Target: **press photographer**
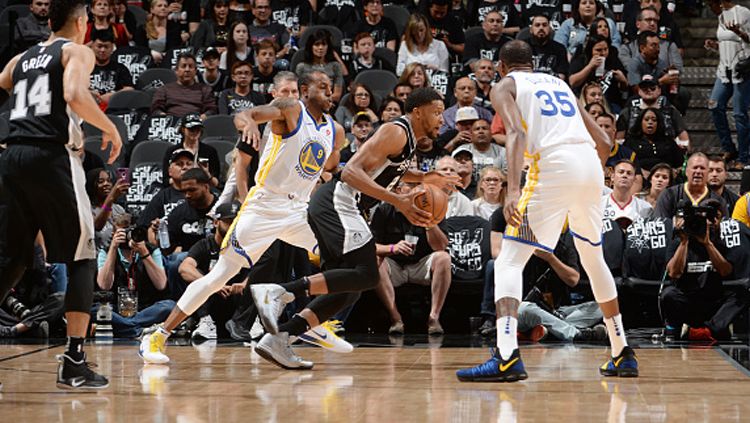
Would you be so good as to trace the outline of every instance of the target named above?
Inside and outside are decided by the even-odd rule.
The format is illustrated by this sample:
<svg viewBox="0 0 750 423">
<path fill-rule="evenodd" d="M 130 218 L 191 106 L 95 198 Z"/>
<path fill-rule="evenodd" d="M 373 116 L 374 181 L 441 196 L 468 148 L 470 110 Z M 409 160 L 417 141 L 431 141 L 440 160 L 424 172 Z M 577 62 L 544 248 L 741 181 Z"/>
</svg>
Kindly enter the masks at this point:
<svg viewBox="0 0 750 423">
<path fill-rule="evenodd" d="M 740 299 L 735 293 L 724 289 L 723 281 L 728 279 L 733 272 L 733 266 L 726 258 L 727 248 L 720 238 L 720 225 L 723 205 L 718 200 L 710 199 L 695 207 L 690 201 L 682 201 L 678 203 L 674 231 L 674 239 L 667 252 L 668 261 L 667 272 L 672 285 L 665 288 L 660 295 L 660 305 L 663 317 L 666 323 L 665 335 L 668 339 L 678 337 L 683 324 L 689 325 L 688 339 L 710 341 L 730 338 L 729 325 L 745 307 L 744 299 Z"/>
</svg>

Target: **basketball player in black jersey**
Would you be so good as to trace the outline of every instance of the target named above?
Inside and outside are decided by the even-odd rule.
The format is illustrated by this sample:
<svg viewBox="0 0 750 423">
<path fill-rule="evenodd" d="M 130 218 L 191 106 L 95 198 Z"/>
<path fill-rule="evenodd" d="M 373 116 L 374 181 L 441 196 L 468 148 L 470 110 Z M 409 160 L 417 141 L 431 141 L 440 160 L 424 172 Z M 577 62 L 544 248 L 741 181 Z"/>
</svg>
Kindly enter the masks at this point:
<svg viewBox="0 0 750 423">
<path fill-rule="evenodd" d="M 13 58 L 0 75 L 0 93 L 5 97 L 10 93 L 10 116 L 7 149 L 0 157 L 0 300 L 4 299 L 21 277 L 31 261 L 35 237 L 41 231 L 49 263 L 67 263 L 69 278 L 65 300 L 68 339 L 67 350 L 58 357 L 57 387 L 69 389 L 102 389 L 108 387 L 109 380 L 91 370 L 82 348 L 88 326 L 93 294 L 96 250 L 94 244 L 93 216 L 85 189 L 85 177 L 80 158 L 76 151 L 84 147 L 80 124 L 82 119 L 101 129 L 103 133 L 102 150 L 111 147 L 109 162 L 113 163 L 121 148 L 121 140 L 114 125 L 100 110 L 89 91 L 89 76 L 95 65 L 95 57 L 91 49 L 83 45 L 88 20 L 84 0 L 56 0 L 51 2 L 49 17 L 52 34 L 48 40 Z"/>
<path fill-rule="evenodd" d="M 431 225 L 431 214 L 415 207 L 414 198 L 419 191 L 408 194 L 401 194 L 391 191 L 400 180 L 412 183 L 431 183 L 442 188 L 453 187 L 460 182 L 458 177 L 445 177 L 435 172 L 427 173 L 408 171 L 416 150 L 416 140 L 425 136 L 435 139 L 442 124 L 443 102 L 439 94 L 431 88 L 419 88 L 411 94 L 405 104 L 406 115 L 382 126 L 355 154 L 343 170 L 340 181 L 335 179 L 319 188 L 310 201 L 308 212 L 308 220 L 318 242 L 323 272 L 282 285 L 270 284 L 252 285 L 252 294 L 267 332 L 254 349 L 261 356 L 282 368 L 291 369 L 309 369 L 314 364 L 299 357 L 290 349 L 290 337 L 296 337 L 332 317 L 339 311 L 356 302 L 361 292 L 375 287 L 379 279 L 374 240 L 364 217 L 380 200 L 392 204 L 414 224 L 426 227 Z M 316 296 L 307 307 L 279 327 L 276 320 L 290 297 L 299 296 Z"/>
</svg>

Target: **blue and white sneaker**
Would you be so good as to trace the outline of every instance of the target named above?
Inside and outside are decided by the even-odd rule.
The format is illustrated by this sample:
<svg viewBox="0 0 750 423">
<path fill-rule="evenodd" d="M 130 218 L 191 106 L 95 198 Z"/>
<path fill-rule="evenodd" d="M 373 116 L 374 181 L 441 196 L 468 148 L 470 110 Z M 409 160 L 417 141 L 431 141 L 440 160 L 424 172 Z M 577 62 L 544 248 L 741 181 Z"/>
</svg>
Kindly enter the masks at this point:
<svg viewBox="0 0 750 423">
<path fill-rule="evenodd" d="M 468 382 L 513 382 L 527 379 L 528 376 L 526 372 L 518 349 L 515 349 L 508 360 L 503 360 L 496 348 L 491 348 L 491 358 L 483 364 L 470 368 L 457 370 L 456 374 L 459 381 Z"/>
<path fill-rule="evenodd" d="M 638 377 L 638 362 L 635 354 L 632 348 L 626 345 L 617 357 L 613 357 L 602 365 L 599 370 L 601 375 L 606 376 L 631 377 Z"/>
<path fill-rule="evenodd" d="M 339 353 L 349 353 L 353 351 L 353 346 L 335 334 L 336 328 L 341 322 L 334 320 L 332 321 L 327 321 L 318 326 L 312 328 L 298 337 L 298 339 L 313 345 L 316 345 L 328 350 Z"/>
</svg>

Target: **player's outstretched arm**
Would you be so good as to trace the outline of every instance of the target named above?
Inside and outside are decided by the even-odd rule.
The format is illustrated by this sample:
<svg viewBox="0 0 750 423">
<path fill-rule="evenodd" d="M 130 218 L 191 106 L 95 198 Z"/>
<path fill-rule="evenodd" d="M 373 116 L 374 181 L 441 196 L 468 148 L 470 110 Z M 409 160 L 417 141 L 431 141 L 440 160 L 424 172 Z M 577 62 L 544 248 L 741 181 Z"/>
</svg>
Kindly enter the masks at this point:
<svg viewBox="0 0 750 423">
<path fill-rule="evenodd" d="M 419 209 L 414 205 L 413 198 L 419 192 L 416 191 L 408 195 L 397 194 L 379 185 L 370 177 L 370 173 L 382 166 L 390 156 L 394 156 L 400 153 L 406 143 L 406 135 L 403 129 L 391 123 L 386 123 L 380 127 L 374 135 L 365 143 L 359 149 L 349 161 L 343 170 L 341 178 L 344 182 L 368 196 L 392 204 L 414 224 L 422 226 L 428 226 L 431 219 L 431 214 Z"/>
<path fill-rule="evenodd" d="M 522 125 L 522 117 L 515 101 L 516 89 L 515 81 L 511 78 L 504 78 L 500 83 L 495 85 L 490 93 L 493 107 L 500 116 L 506 128 L 506 148 L 508 164 L 507 185 L 508 190 L 505 201 L 504 214 L 508 224 L 514 226 L 520 225 L 521 219 L 517 207 L 520 196 L 521 173 L 523 168 L 524 154 L 527 148 L 526 132 Z"/>
<path fill-rule="evenodd" d="M 101 110 L 89 91 L 90 82 L 89 77 L 95 66 L 95 55 L 89 47 L 69 42 L 63 49 L 63 63 L 64 69 L 63 80 L 65 101 L 74 112 L 84 120 L 102 131 L 102 150 L 105 150 L 111 143 L 111 150 L 108 163 L 112 164 L 119 155 L 122 145 L 122 141 L 115 125 Z"/>
<path fill-rule="evenodd" d="M 291 98 L 277 98 L 269 104 L 252 108 L 239 113 L 235 117 L 234 121 L 237 128 L 241 133 L 242 142 L 251 144 L 253 148 L 257 150 L 259 148 L 261 136 L 259 129 L 259 125 L 264 123 L 271 122 L 273 134 L 282 135 L 292 132 L 296 127 L 300 116 L 301 110 L 298 100 Z"/>
<path fill-rule="evenodd" d="M 590 134 L 594 140 L 596 145 L 596 149 L 602 164 L 606 163 L 612 148 L 612 142 L 604 131 L 596 123 L 592 116 L 585 110 L 581 109 L 580 111 L 585 125 Z"/>
</svg>

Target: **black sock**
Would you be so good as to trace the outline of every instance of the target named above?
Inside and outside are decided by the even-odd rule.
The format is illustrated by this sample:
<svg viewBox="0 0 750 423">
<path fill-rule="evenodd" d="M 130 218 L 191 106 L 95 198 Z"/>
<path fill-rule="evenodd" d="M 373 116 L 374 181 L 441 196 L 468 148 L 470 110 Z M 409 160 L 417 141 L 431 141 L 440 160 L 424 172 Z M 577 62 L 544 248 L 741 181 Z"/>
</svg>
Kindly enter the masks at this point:
<svg viewBox="0 0 750 423">
<path fill-rule="evenodd" d="M 65 353 L 70 358 L 74 361 L 78 362 L 83 361 L 84 357 L 83 348 L 83 344 L 86 338 L 74 337 L 68 337 L 67 349 Z"/>
<path fill-rule="evenodd" d="M 307 276 L 301 278 L 294 281 L 282 284 L 280 285 L 284 288 L 289 292 L 293 293 L 297 298 L 305 297 L 309 295 L 308 293 L 310 286 L 310 282 Z"/>
<path fill-rule="evenodd" d="M 295 314 L 290 320 L 283 324 L 279 326 L 279 332 L 287 332 L 291 336 L 298 336 L 309 330 L 309 326 L 306 320 L 298 314 Z"/>
</svg>

